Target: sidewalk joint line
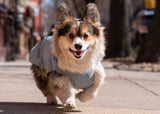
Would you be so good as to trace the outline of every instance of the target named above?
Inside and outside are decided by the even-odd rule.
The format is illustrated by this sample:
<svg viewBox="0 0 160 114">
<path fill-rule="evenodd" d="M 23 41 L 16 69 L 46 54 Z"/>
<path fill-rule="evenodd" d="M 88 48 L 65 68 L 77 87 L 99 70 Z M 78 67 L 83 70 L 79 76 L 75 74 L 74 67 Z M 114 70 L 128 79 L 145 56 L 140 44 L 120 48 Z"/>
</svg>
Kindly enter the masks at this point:
<svg viewBox="0 0 160 114">
<path fill-rule="evenodd" d="M 120 79 L 126 80 L 127 81 L 136 85 L 149 92 L 159 97 L 160 97 L 160 95 L 153 91 L 147 88 L 140 84 L 136 82 L 123 77 L 119 75 L 118 75 Z"/>
</svg>

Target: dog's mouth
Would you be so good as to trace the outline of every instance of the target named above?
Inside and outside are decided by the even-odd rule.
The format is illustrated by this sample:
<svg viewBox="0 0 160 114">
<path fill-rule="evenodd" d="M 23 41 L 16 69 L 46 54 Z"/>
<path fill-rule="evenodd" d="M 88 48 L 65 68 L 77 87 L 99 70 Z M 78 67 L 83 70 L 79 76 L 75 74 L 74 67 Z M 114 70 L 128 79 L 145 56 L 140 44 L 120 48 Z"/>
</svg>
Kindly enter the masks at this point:
<svg viewBox="0 0 160 114">
<path fill-rule="evenodd" d="M 73 53 L 73 55 L 77 58 L 81 58 L 83 54 L 85 51 L 75 51 L 70 48 L 69 51 Z"/>
</svg>

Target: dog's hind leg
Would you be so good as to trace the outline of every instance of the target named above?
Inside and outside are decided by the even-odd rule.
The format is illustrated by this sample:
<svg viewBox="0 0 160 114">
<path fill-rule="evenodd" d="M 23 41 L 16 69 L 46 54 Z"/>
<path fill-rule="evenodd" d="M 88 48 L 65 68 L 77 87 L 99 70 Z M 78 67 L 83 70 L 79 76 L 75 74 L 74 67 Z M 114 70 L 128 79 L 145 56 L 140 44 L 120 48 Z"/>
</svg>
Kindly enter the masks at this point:
<svg viewBox="0 0 160 114">
<path fill-rule="evenodd" d="M 73 88 L 71 83 L 69 79 L 67 78 L 69 77 L 63 76 L 56 76 L 56 74 L 54 75 L 50 75 L 49 78 L 49 85 L 52 89 L 52 90 L 61 101 L 65 110 L 71 110 L 75 108 L 76 108 L 75 97 L 75 95 L 77 91 L 75 88 Z"/>
<path fill-rule="evenodd" d="M 49 79 L 47 75 L 46 76 L 46 71 L 43 69 L 34 64 L 31 66 L 31 69 L 33 73 L 34 78 L 37 86 L 41 91 L 44 95 L 45 96 L 47 97 L 47 104 L 57 104 L 57 102 L 55 94 L 51 92 L 51 91 L 48 85 Z"/>
</svg>

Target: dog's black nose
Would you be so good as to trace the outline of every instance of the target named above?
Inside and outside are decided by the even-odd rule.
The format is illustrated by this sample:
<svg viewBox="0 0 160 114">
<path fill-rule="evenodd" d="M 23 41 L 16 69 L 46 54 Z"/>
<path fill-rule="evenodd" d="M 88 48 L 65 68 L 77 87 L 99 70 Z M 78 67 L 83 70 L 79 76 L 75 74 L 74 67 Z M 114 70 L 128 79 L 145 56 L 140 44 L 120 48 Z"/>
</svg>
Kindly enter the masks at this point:
<svg viewBox="0 0 160 114">
<path fill-rule="evenodd" d="M 75 48 L 78 50 L 81 50 L 82 46 L 81 44 L 75 44 Z"/>
</svg>

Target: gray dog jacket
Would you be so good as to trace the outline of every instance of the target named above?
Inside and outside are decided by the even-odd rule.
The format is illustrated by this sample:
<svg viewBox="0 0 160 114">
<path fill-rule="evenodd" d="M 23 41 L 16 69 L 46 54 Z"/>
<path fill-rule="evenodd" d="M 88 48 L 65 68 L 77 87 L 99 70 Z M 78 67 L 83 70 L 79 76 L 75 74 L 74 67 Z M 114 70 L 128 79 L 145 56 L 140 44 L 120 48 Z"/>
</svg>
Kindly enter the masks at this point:
<svg viewBox="0 0 160 114">
<path fill-rule="evenodd" d="M 82 73 L 77 73 L 61 69 L 58 65 L 58 58 L 55 56 L 51 54 L 51 49 L 52 41 L 53 37 L 49 37 L 45 38 L 39 43 L 32 48 L 29 54 L 29 60 L 31 63 L 36 65 L 40 67 L 41 68 L 45 69 L 47 74 L 53 71 L 56 71 L 56 73 L 61 74 L 62 74 L 68 77 L 74 88 L 79 89 L 83 89 L 87 88 L 93 84 L 95 78 L 94 74 L 94 70 L 92 69 L 87 69 L 85 73 L 81 74 Z"/>
</svg>

